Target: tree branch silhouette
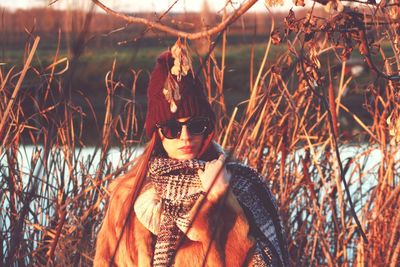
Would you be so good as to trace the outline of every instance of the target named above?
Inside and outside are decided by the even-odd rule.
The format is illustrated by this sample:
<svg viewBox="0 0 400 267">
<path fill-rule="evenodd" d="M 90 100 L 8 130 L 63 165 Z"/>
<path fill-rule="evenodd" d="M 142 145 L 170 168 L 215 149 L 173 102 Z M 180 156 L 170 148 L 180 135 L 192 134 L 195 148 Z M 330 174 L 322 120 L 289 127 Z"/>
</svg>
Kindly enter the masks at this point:
<svg viewBox="0 0 400 267">
<path fill-rule="evenodd" d="M 135 17 L 128 15 L 123 14 L 112 9 L 108 7 L 98 0 L 92 0 L 93 3 L 110 15 L 117 18 L 124 20 L 129 23 L 146 25 L 150 28 L 170 34 L 174 36 L 192 40 L 200 39 L 206 37 L 216 34 L 226 29 L 230 25 L 234 22 L 242 15 L 248 11 L 258 0 L 249 0 L 242 4 L 239 8 L 234 11 L 222 21 L 217 25 L 207 30 L 195 32 L 188 32 L 176 29 L 172 27 L 163 24 L 159 22 L 150 20 L 145 18 Z"/>
</svg>

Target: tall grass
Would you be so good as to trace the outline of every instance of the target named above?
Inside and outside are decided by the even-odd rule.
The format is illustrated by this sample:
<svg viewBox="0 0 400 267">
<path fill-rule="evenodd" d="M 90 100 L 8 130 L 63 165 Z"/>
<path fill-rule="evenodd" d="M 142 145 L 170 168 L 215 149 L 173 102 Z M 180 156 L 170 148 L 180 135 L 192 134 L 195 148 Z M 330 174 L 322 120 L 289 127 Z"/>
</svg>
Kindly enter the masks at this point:
<svg viewBox="0 0 400 267">
<path fill-rule="evenodd" d="M 398 45 L 390 40 L 397 40 L 396 26 L 387 15 L 378 12 L 381 17 L 365 22 L 376 27 L 371 29 L 378 43 L 370 43 L 371 47 L 392 43 L 392 51 L 380 51 L 375 57 L 360 51 L 367 61 L 376 61 L 368 65 L 383 63 L 380 72 L 367 71 L 361 79 L 365 83 L 353 82 L 358 89 L 364 92 L 364 107 L 371 116 L 371 122 L 364 121 L 352 112 L 342 101 L 344 91 L 351 90 L 352 79 L 360 79 L 347 72 L 346 60 L 342 61 L 340 71 L 335 74 L 337 60 L 331 60 L 347 47 L 338 45 L 327 32 L 317 33 L 310 43 L 301 37 L 302 31 L 298 30 L 297 35 L 286 35 L 289 51 L 283 54 L 265 68 L 265 63 L 269 57 L 271 37 L 265 44 L 265 53 L 254 79 L 249 81 L 250 99 L 236 107 L 225 128 L 221 128 L 218 140 L 239 159 L 246 162 L 265 175 L 277 197 L 287 234 L 292 265 L 297 266 L 343 265 L 348 266 L 398 266 L 400 262 L 400 217 L 399 213 L 400 193 L 399 178 L 400 170 L 399 119 L 400 105 L 398 77 L 399 63 Z M 350 129 L 341 123 L 346 123 L 345 118 L 350 118 L 357 127 Z M 215 79 L 216 95 L 221 91 L 219 80 Z M 308 23 L 307 19 L 299 20 L 295 23 Z M 384 18 L 390 23 L 380 24 Z M 363 45 L 362 39 L 358 44 Z"/>
<path fill-rule="evenodd" d="M 218 123 L 217 139 L 240 160 L 252 166 L 265 176 L 277 198 L 288 241 L 291 261 L 294 266 L 398 266 L 400 259 L 400 214 L 398 206 L 400 195 L 399 129 L 396 123 L 400 118 L 398 83 L 376 75 L 371 83 L 361 89 L 365 91 L 365 107 L 372 119 L 367 122 L 358 117 L 342 101 L 342 92 L 346 90 L 354 77 L 346 73 L 346 62 L 341 63 L 341 71 L 335 76 L 333 65 L 338 63 L 333 60 L 322 66 L 316 63 L 324 56 L 333 58 L 337 51 L 327 39 L 321 38 L 311 47 L 297 36 L 289 36 L 289 50 L 278 57 L 270 55 L 271 40 L 266 39 L 264 59 L 258 67 L 255 62 L 248 62 L 250 74 L 250 99 L 238 105 L 231 116 L 226 113 L 224 83 L 229 77 L 224 59 L 230 48 L 225 40 L 222 45 L 222 59 L 213 53 L 201 64 L 208 95 L 221 119 Z M 102 219 L 109 181 L 127 170 L 133 154 L 141 141 L 138 119 L 143 112 L 136 102 L 136 83 L 141 71 L 132 71 L 132 85 L 127 85 L 118 81 L 115 69 L 118 62 L 114 61 L 105 77 L 104 89 L 107 93 L 104 116 L 99 116 L 82 91 L 77 98 L 74 88 L 69 87 L 73 63 L 58 56 L 58 48 L 54 53 L 53 62 L 48 66 L 33 67 L 31 61 L 40 39 L 33 38 L 28 41 L 26 49 L 27 59 L 22 70 L 12 69 L 7 72 L 0 68 L 0 136 L 3 144 L 0 148 L 1 201 L 0 226 L 0 265 L 91 265 L 96 232 Z M 392 42 L 392 57 L 379 50 L 385 73 L 398 74 L 400 58 L 397 43 Z M 91 130 L 101 143 L 87 155 L 83 132 Z M 384 42 L 398 39 L 394 24 L 387 24 L 376 33 L 386 31 L 379 41 Z M 342 178 L 348 183 L 351 198 L 360 226 L 356 224 Z M 111 158 L 110 149 L 117 143 L 120 151 L 118 164 Z M 346 129 L 344 117 L 352 119 L 359 130 Z M 92 117 L 98 122 L 92 130 L 85 123 L 86 117 Z M 326 77 L 318 83 L 317 78 Z M 351 148 L 354 152 L 345 154 Z M 362 236 L 364 231 L 368 242 Z"/>
<path fill-rule="evenodd" d="M 0 72 L 1 120 L 1 138 L 3 145 L 0 149 L 1 174 L 1 192 L 0 199 L 2 206 L 0 217 L 1 239 L 0 244 L 1 266 L 19 265 L 90 265 L 93 254 L 93 246 L 97 227 L 101 221 L 100 215 L 104 208 L 104 198 L 108 181 L 126 169 L 137 147 L 134 143 L 140 141 L 133 138 L 138 131 L 135 113 L 135 81 L 130 88 L 114 80 L 115 61 L 105 78 L 105 89 L 108 95 L 104 102 L 105 110 L 105 118 L 97 118 L 94 109 L 83 94 L 80 99 L 72 98 L 70 88 L 63 87 L 62 83 L 68 83 L 68 61 L 58 58 L 56 50 L 53 63 L 49 66 L 38 68 L 30 66 L 30 60 L 26 61 L 22 71 L 12 69 L 7 73 Z M 83 131 L 90 131 L 94 139 L 101 139 L 101 144 L 88 150 L 82 137 Z M 83 117 L 92 116 L 104 127 L 100 129 L 91 129 L 84 124 Z M 110 151 L 112 142 L 120 144 L 119 159 L 111 158 Z M 35 38 L 32 48 L 29 42 L 27 52 L 31 60 L 40 38 Z M 124 90 L 128 96 L 124 98 L 116 94 L 116 90 Z M 132 71 L 133 80 L 136 81 L 139 73 Z M 22 81 L 27 85 L 20 90 Z M 85 114 L 83 106 L 90 112 Z M 74 101 L 82 103 L 78 106 Z"/>
</svg>

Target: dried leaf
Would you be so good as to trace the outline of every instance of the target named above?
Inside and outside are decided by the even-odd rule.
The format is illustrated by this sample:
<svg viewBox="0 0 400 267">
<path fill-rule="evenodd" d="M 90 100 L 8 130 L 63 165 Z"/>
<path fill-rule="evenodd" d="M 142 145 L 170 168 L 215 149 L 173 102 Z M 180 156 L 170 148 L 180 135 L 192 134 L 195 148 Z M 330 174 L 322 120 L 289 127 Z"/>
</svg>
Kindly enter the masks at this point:
<svg viewBox="0 0 400 267">
<path fill-rule="evenodd" d="M 336 11 L 340 13 L 343 12 L 344 8 L 344 7 L 340 0 L 330 0 L 324 7 L 325 11 L 328 12 Z"/>
<path fill-rule="evenodd" d="M 264 2 L 265 6 L 270 7 L 278 6 L 282 6 L 284 2 L 282 1 L 284 0 L 265 0 Z"/>
<path fill-rule="evenodd" d="M 293 2 L 296 6 L 300 6 L 304 7 L 305 5 L 305 4 L 304 0 L 293 0 Z"/>
<path fill-rule="evenodd" d="M 392 112 L 390 116 L 388 117 L 386 122 L 387 122 L 389 130 L 389 135 L 392 136 L 393 139 L 395 143 L 400 143 L 400 117 L 398 116 L 396 116 L 395 112 Z"/>
<path fill-rule="evenodd" d="M 342 61 L 347 61 L 349 59 L 353 49 L 354 48 L 350 46 L 346 46 L 342 51 L 341 56 Z"/>
<path fill-rule="evenodd" d="M 275 65 L 274 64 L 271 68 L 271 73 L 278 74 L 279 76 L 282 72 L 282 68 Z"/>
<path fill-rule="evenodd" d="M 284 19 L 287 29 L 294 31 L 298 31 L 299 25 L 298 21 L 296 19 L 295 14 L 292 9 L 289 12 L 288 16 Z"/>
<path fill-rule="evenodd" d="M 312 40 L 314 36 L 314 32 L 309 32 L 311 33 L 306 33 L 304 39 L 305 42 L 311 41 Z"/>
<path fill-rule="evenodd" d="M 271 34 L 271 38 L 272 44 L 277 45 L 281 43 L 281 40 L 280 33 L 279 29 L 275 29 Z"/>
<path fill-rule="evenodd" d="M 180 81 L 182 76 L 186 76 L 191 68 L 191 61 L 189 56 L 187 50 L 186 46 L 181 42 L 180 37 L 172 47 L 171 50 L 172 57 L 174 58 L 174 65 L 171 69 L 171 74 L 175 75 L 177 78 L 178 83 Z"/>
</svg>

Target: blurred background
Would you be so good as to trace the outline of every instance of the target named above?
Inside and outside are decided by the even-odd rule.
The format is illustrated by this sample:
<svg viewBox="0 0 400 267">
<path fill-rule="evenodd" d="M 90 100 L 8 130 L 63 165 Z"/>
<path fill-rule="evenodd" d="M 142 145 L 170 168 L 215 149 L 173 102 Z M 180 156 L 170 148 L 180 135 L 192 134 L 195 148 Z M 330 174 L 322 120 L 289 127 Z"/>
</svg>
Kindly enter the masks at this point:
<svg viewBox="0 0 400 267">
<path fill-rule="evenodd" d="M 88 142 L 100 142 L 101 136 L 99 140 L 93 139 L 93 129 L 102 128 L 102 121 L 96 121 L 86 103 L 82 103 L 82 93 L 89 101 L 97 116 L 104 117 L 105 111 L 104 100 L 107 94 L 104 82 L 105 75 L 112 67 L 115 59 L 115 78 L 123 84 L 124 89 L 118 90 L 115 94 L 124 98 L 124 90 L 131 88 L 134 77 L 131 70 L 142 71 L 136 82 L 136 103 L 140 106 L 138 119 L 141 126 L 146 104 L 144 100 L 149 72 L 152 68 L 156 57 L 160 52 L 169 48 L 175 43 L 177 37 L 170 34 L 149 29 L 144 25 L 130 24 L 121 19 L 109 15 L 88 1 L 57 1 L 53 3 L 46 1 L 6 1 L 1 4 L 1 13 L 0 42 L 2 69 L 6 72 L 13 67 L 22 68 L 27 55 L 26 46 L 30 39 L 37 35 L 42 38 L 32 63 L 41 73 L 53 63 L 54 56 L 68 60 L 68 66 L 63 75 L 63 84 L 67 86 L 74 101 L 79 104 L 87 115 L 84 119 L 86 125 L 91 125 L 83 134 L 91 137 L 84 139 Z M 272 20 L 276 29 L 284 30 L 286 17 L 290 8 L 294 8 L 297 17 L 304 17 L 312 5 L 297 8 L 292 2 L 283 2 L 267 9 L 263 1 L 259 1 L 227 30 L 225 59 L 226 65 L 223 91 L 227 94 L 225 98 L 228 117 L 232 113 L 234 106 L 249 98 L 251 81 L 250 73 L 250 65 L 259 66 L 262 60 L 266 43 L 270 35 Z M 186 1 L 145 1 L 104 1 L 109 7 L 127 14 L 156 21 L 162 15 L 162 23 L 180 30 L 191 32 L 201 31 L 217 24 L 222 18 L 225 1 L 211 1 L 203 0 L 188 4 Z M 346 86 L 343 99 L 351 111 L 368 123 L 372 119 L 362 107 L 365 83 L 370 83 L 368 70 L 356 50 L 346 69 L 346 76 L 353 71 L 357 77 Z M 198 40 L 188 41 L 191 52 L 196 57 L 205 57 L 208 51 L 212 40 L 205 38 Z M 282 43 L 272 46 L 266 66 L 268 68 L 277 62 L 278 58 L 287 50 L 287 45 Z M 352 137 L 352 132 L 357 130 L 357 124 L 342 114 L 343 126 L 346 134 Z M 341 71 L 341 60 L 331 55 L 332 75 L 337 81 Z M 318 3 L 314 11 L 315 16 L 326 17 L 331 15 Z M 221 42 L 217 41 L 215 56 L 217 60 L 221 60 Z M 36 87 L 26 79 L 24 83 L 26 87 Z M 325 65 L 330 56 L 323 56 L 321 60 Z M 199 60 L 195 58 L 194 67 L 199 68 Z M 56 70 L 65 68 L 65 63 L 57 66 Z M 234 3 L 232 8 L 229 4 L 226 12 L 233 11 Z M 390 47 L 382 47 L 390 53 Z M 33 106 L 27 101 L 24 105 Z"/>
</svg>

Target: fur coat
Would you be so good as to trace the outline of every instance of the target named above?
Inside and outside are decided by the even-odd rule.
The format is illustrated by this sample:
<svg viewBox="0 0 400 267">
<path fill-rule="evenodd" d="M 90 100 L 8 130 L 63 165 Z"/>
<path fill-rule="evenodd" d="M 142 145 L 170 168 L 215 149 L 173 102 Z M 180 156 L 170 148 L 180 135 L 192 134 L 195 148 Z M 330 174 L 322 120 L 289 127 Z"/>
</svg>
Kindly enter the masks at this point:
<svg viewBox="0 0 400 267">
<path fill-rule="evenodd" d="M 227 168 L 232 175 L 231 185 L 227 193 L 215 202 L 210 201 L 201 197 L 197 200 L 192 211 L 197 213 L 191 227 L 175 256 L 174 266 L 233 266 L 287 266 L 287 249 L 275 202 L 269 190 L 258 174 L 253 170 L 243 165 L 235 163 L 228 163 Z M 94 266 L 151 266 L 155 242 L 155 235 L 138 218 L 133 210 L 121 236 L 121 233 L 125 222 L 120 220 L 120 214 L 128 214 L 132 208 L 129 204 L 132 189 L 129 184 L 129 177 L 121 177 L 116 180 L 110 188 L 111 196 L 108 209 L 97 239 Z M 265 257 L 269 259 L 267 264 L 259 257 Z M 113 258 L 114 263 L 110 264 Z"/>
</svg>

